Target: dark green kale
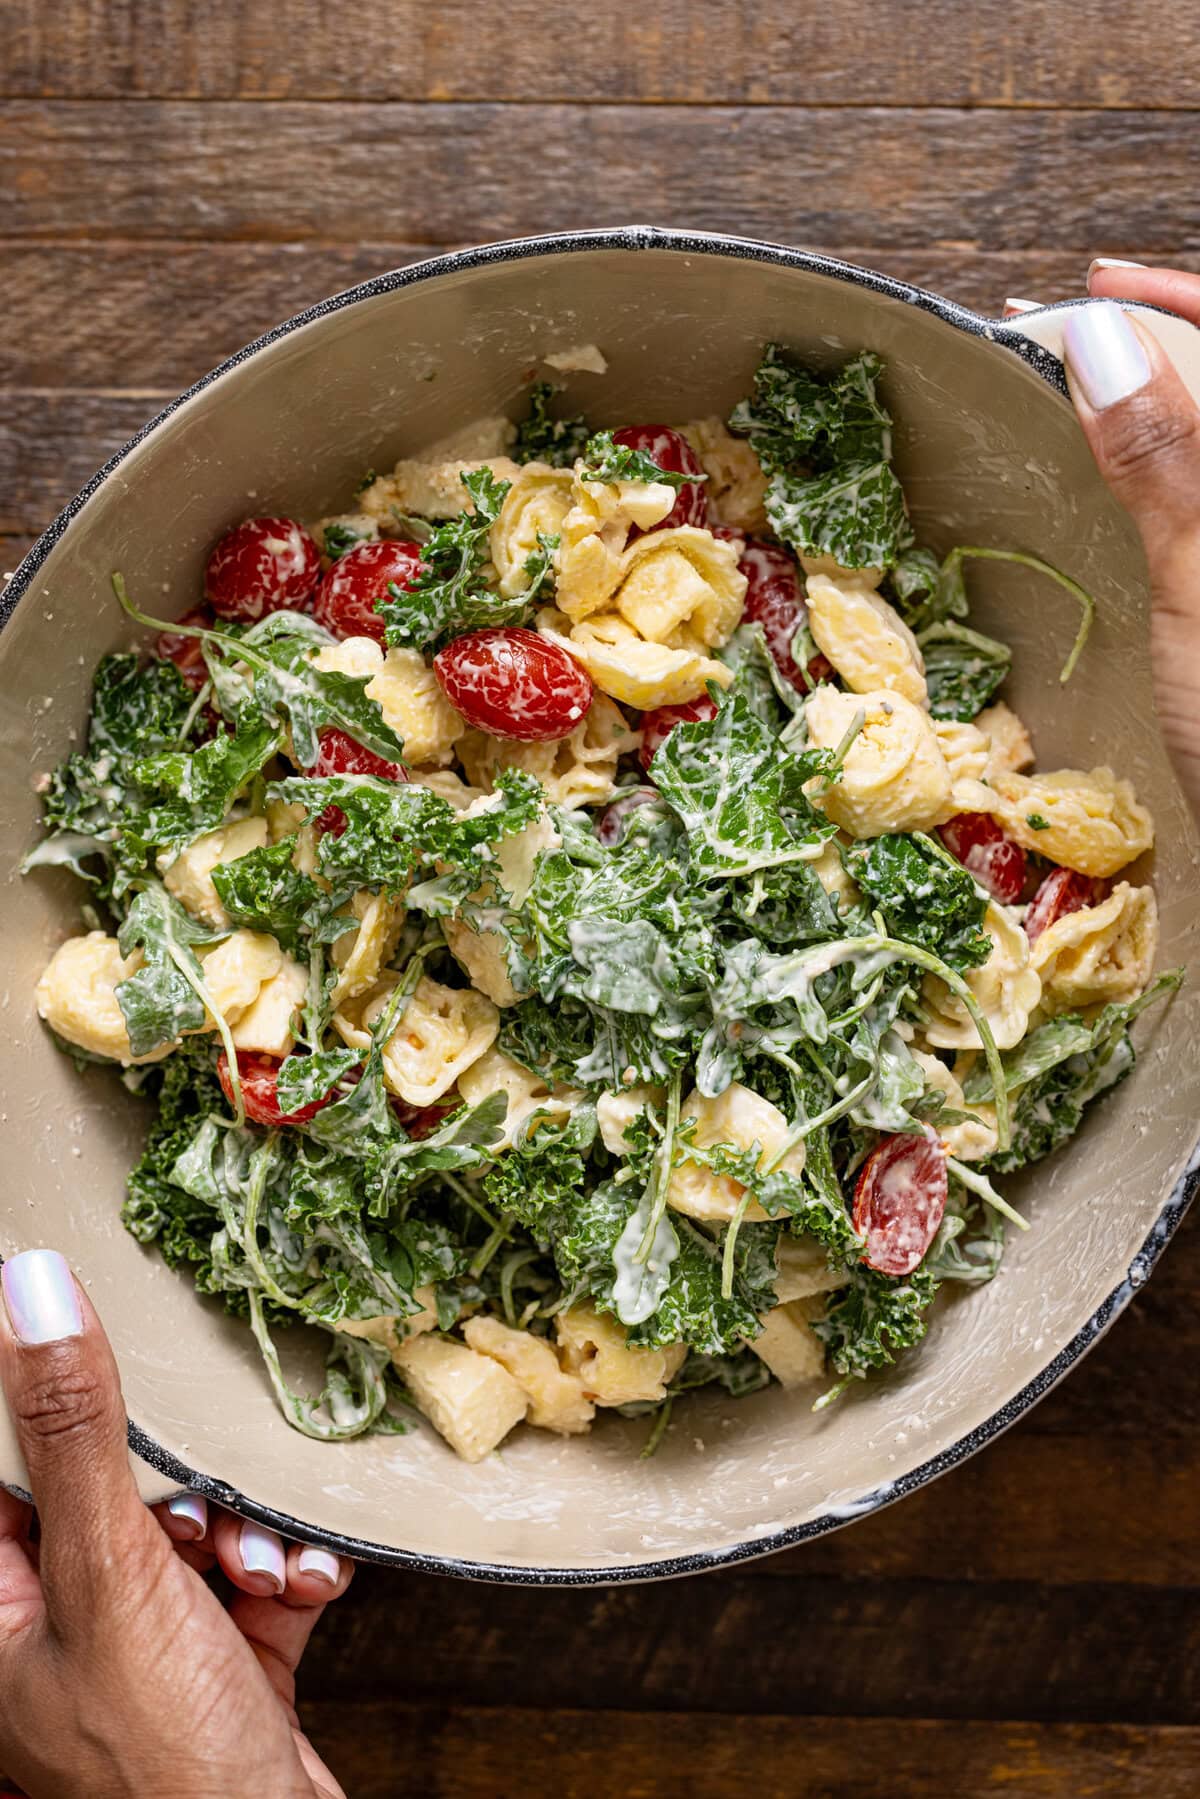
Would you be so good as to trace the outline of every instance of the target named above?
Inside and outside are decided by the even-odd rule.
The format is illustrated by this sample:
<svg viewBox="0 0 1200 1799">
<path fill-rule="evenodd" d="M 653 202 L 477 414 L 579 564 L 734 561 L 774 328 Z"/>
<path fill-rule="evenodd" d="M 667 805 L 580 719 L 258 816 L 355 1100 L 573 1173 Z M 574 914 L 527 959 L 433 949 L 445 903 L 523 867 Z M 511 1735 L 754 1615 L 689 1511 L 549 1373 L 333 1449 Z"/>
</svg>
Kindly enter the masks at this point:
<svg viewBox="0 0 1200 1799">
<path fill-rule="evenodd" d="M 257 848 L 229 863 L 216 865 L 212 874 L 215 889 L 233 923 L 274 936 L 287 953 L 296 955 L 306 934 L 328 908 L 329 896 L 314 880 L 294 868 L 295 841 L 286 839 L 278 843 Z"/>
<path fill-rule="evenodd" d="M 848 873 L 887 922 L 889 935 L 927 949 L 961 972 L 987 962 L 993 942 L 982 927 L 988 901 L 968 871 L 924 837 L 902 834 L 886 834 L 874 839 L 855 842 L 843 850 L 842 858 Z"/>
<path fill-rule="evenodd" d="M 144 963 L 134 974 L 116 985 L 115 996 L 125 1020 L 133 1056 L 143 1056 L 189 1032 L 204 1030 L 207 1013 L 202 967 L 194 951 L 197 945 L 217 940 L 223 933 L 196 921 L 156 882 L 137 892 L 117 935 L 122 956 L 129 957 L 140 948 Z"/>
<path fill-rule="evenodd" d="M 918 638 L 924 661 L 930 711 L 935 718 L 970 721 L 987 705 L 1010 672 L 1012 652 L 1006 644 L 951 621 L 929 626 Z"/>
<path fill-rule="evenodd" d="M 512 459 L 522 464 L 537 460 L 561 468 L 569 468 L 583 454 L 591 432 L 582 415 L 559 419 L 551 419 L 549 411 L 551 401 L 557 390 L 550 382 L 533 382 L 529 392 L 529 414 L 518 424 L 516 438 L 512 451 Z"/>
<path fill-rule="evenodd" d="M 596 482 L 613 483 L 624 481 L 665 484 L 677 491 L 685 485 L 703 481 L 708 477 L 663 468 L 645 451 L 615 442 L 612 431 L 595 433 L 588 441 L 583 451 L 583 467 L 579 472 L 582 479 Z"/>
<path fill-rule="evenodd" d="M 369 540 L 365 534 L 356 531 L 343 523 L 335 522 L 324 527 L 323 536 L 323 547 L 325 555 L 332 560 L 336 560 L 359 543 Z"/>
<path fill-rule="evenodd" d="M 128 820 L 127 833 L 145 844 L 175 851 L 221 824 L 237 798 L 281 746 L 281 728 L 263 716 L 247 712 L 239 719 L 234 734 L 219 732 L 196 750 L 175 750 L 136 760 L 132 768 L 133 777 L 150 798 L 144 811 Z"/>
<path fill-rule="evenodd" d="M 849 1268 L 847 1285 L 832 1296 L 824 1318 L 814 1322 L 813 1329 L 825 1345 L 830 1365 L 845 1378 L 861 1378 L 895 1360 L 897 1353 L 920 1342 L 928 1327 L 928 1311 L 937 1290 L 937 1279 L 923 1266 L 907 1277 L 895 1278 L 881 1274 L 860 1262 Z"/>
</svg>

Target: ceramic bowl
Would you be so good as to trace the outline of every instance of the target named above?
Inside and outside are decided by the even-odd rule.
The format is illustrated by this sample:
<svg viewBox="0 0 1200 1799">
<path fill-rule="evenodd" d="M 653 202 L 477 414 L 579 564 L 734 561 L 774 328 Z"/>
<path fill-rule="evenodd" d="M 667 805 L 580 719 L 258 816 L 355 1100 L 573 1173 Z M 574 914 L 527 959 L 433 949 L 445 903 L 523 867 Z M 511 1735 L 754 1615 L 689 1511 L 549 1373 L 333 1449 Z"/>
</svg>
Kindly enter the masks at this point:
<svg viewBox="0 0 1200 1799">
<path fill-rule="evenodd" d="M 279 1529 L 371 1559 L 484 1577 L 558 1583 L 650 1578 L 735 1561 L 824 1532 L 908 1492 L 979 1448 L 1029 1408 L 1096 1340 L 1146 1277 L 1183 1212 L 1196 1180 L 1199 983 L 1140 1025 L 1141 1064 L 1062 1153 L 1006 1188 L 1032 1219 L 992 1285 L 942 1302 L 925 1343 L 893 1374 L 862 1385 L 818 1416 L 807 1393 L 770 1389 L 743 1401 L 689 1398 L 654 1459 L 639 1460 L 646 1423 L 610 1417 L 582 1440 L 523 1430 L 482 1466 L 464 1466 L 430 1430 L 328 1446 L 293 1433 L 278 1412 L 251 1336 L 127 1235 L 118 1220 L 124 1180 L 145 1126 L 145 1112 L 103 1068 L 77 1074 L 34 1017 L 32 983 L 54 945 L 78 926 L 79 888 L 66 874 L 14 872 L 39 825 L 34 779 L 78 741 L 96 659 L 132 640 L 108 587 L 113 569 L 159 614 L 175 617 L 195 601 L 208 546 L 231 523 L 253 512 L 314 517 L 340 509 L 366 466 L 383 468 L 478 415 L 519 408 L 528 377 L 547 354 L 594 341 L 609 359 L 607 376 L 572 375 L 569 395 L 599 424 L 723 413 L 746 391 L 763 343 L 777 339 L 822 365 L 869 345 L 886 357 L 898 461 L 921 540 L 1019 546 L 1064 566 L 1097 595 L 1098 624 L 1072 684 L 1056 678 L 1077 619 L 1055 591 L 1010 569 L 972 569 L 978 623 L 1014 644 L 1013 703 L 1033 729 L 1041 767 L 1111 765 L 1131 778 L 1158 821 L 1153 873 L 1162 909 L 1162 965 L 1191 961 L 1196 917 L 1196 831 L 1162 751 L 1152 712 L 1145 575 L 1133 528 L 1102 487 L 1067 399 L 1056 348 L 1063 308 L 1000 324 L 875 274 L 777 246 L 638 228 L 491 245 L 391 272 L 288 321 L 196 385 L 115 456 L 45 533 L 6 588 L 0 646 L 4 1042 L 0 1046 L 5 1162 L 0 1249 L 56 1245 L 84 1277 L 120 1356 L 139 1478 L 148 1497 L 186 1485 Z M 1200 339 L 1178 320 L 1152 317 L 1182 359 Z M 12 1440 L 0 1443 L 0 1476 L 22 1482 Z"/>
</svg>

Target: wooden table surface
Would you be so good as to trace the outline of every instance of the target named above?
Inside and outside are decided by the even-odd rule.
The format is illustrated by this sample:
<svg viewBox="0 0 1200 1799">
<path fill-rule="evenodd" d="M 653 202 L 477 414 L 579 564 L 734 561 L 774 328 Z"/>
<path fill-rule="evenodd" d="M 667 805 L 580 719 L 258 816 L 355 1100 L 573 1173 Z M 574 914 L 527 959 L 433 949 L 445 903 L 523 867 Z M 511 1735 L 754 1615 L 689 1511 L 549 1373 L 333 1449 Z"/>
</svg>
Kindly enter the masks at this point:
<svg viewBox="0 0 1200 1799">
<path fill-rule="evenodd" d="M 8 569 L 63 502 L 159 404 L 258 332 L 322 295 L 429 252 L 475 240 L 634 220 L 738 231 L 831 251 L 996 312 L 1007 293 L 1051 300 L 1077 293 L 1095 252 L 1200 268 L 1200 22 L 1193 1 L 849 0 L 819 9 L 788 0 L 611 0 L 599 8 L 548 0 L 383 0 L 349 9 L 312 0 L 0 0 L 0 209 L 6 324 L 0 349 L 0 565 Z M 1199 1461 L 1195 1393 L 1200 1341 L 1193 1272 L 1200 1218 L 1191 1220 L 1128 1313 L 1064 1387 L 976 1459 L 917 1495 L 828 1539 L 730 1573 L 641 1588 L 539 1593 L 363 1570 L 323 1625 L 302 1672 L 302 1715 L 354 1799 L 417 1793 L 491 1799 L 543 1788 L 569 1799 L 616 1795 L 1046 1796 L 1135 1795 L 1184 1799 L 1200 1792 Z"/>
</svg>

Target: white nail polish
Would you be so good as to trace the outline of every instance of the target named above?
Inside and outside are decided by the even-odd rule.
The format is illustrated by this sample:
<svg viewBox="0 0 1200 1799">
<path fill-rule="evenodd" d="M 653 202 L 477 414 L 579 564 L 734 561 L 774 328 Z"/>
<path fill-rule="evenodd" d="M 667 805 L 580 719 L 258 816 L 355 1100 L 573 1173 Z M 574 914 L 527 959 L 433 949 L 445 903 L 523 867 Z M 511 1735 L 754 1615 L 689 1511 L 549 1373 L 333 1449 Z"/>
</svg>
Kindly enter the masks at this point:
<svg viewBox="0 0 1200 1799">
<path fill-rule="evenodd" d="M 337 1557 L 331 1553 L 319 1548 L 309 1546 L 302 1549 L 298 1559 L 299 1572 L 327 1581 L 330 1585 L 336 1584 L 340 1574 L 340 1566 Z"/>
<path fill-rule="evenodd" d="M 286 1583 L 286 1571 L 285 1554 L 281 1540 L 277 1534 L 251 1521 L 243 1521 L 239 1535 L 239 1557 L 246 1573 L 267 1575 L 278 1592 L 282 1592 Z"/>
<path fill-rule="evenodd" d="M 168 1501 L 167 1508 L 172 1517 L 193 1525 L 196 1538 L 204 1537 L 207 1528 L 207 1507 L 205 1499 L 199 1495 L 188 1493 L 180 1493 Z"/>
<path fill-rule="evenodd" d="M 1148 266 L 1140 262 L 1125 259 L 1101 257 L 1097 257 L 1090 262 L 1088 270 L 1088 279 L 1098 270 L 1117 268 L 1130 268 L 1139 269 Z"/>
<path fill-rule="evenodd" d="M 1100 301 L 1083 306 L 1064 323 L 1064 343 L 1067 362 L 1092 409 L 1100 411 L 1129 397 L 1148 383 L 1152 374 L 1147 356 L 1125 312 L 1114 302 Z"/>
<path fill-rule="evenodd" d="M 36 1249 L 17 1254 L 5 1262 L 0 1270 L 0 1280 L 10 1323 L 17 1338 L 26 1345 L 39 1345 L 80 1335 L 83 1329 L 83 1321 L 73 1277 L 65 1260 L 56 1250 Z"/>
<path fill-rule="evenodd" d="M 1004 315 L 1008 316 L 1042 308 L 1042 303 L 1037 301 L 1011 297 L 1004 300 Z"/>
</svg>

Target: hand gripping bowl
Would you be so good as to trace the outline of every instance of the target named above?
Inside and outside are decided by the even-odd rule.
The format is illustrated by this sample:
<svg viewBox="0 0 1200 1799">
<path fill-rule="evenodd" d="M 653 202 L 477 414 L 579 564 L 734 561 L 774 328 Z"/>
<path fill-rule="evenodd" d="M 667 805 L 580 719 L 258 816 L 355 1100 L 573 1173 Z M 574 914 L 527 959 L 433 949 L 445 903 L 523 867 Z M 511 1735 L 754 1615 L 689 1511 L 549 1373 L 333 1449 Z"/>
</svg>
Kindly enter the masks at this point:
<svg viewBox="0 0 1200 1799">
<path fill-rule="evenodd" d="M 6 589 L 0 647 L 4 1031 L 2 1073 L 6 1178 L 0 1203 L 0 1250 L 55 1245 L 80 1269 L 120 1356 L 139 1477 L 148 1498 L 188 1485 L 272 1526 L 367 1558 L 478 1576 L 550 1583 L 652 1578 L 745 1558 L 831 1529 L 915 1488 L 985 1444 L 1053 1385 L 1124 1307 L 1176 1227 L 1198 1178 L 1200 982 L 1140 1027 L 1141 1065 L 1066 1149 L 1009 1190 L 1035 1227 L 1013 1243 L 996 1282 L 940 1306 L 930 1335 L 897 1376 L 866 1383 L 817 1416 L 807 1394 L 771 1389 L 739 1402 L 692 1398 L 651 1462 L 637 1459 L 647 1427 L 612 1416 L 590 1437 L 565 1441 L 526 1431 L 482 1465 L 466 1466 L 429 1430 L 329 1445 L 293 1433 L 277 1409 L 252 1338 L 122 1230 L 118 1206 L 144 1123 L 137 1103 L 101 1068 L 78 1075 L 35 1019 L 31 987 L 53 944 L 77 925 L 78 889 L 64 873 L 15 873 L 38 825 L 33 774 L 58 762 L 84 721 L 95 660 L 130 641 L 130 628 L 109 595 L 110 572 L 170 617 L 194 603 L 208 546 L 236 518 L 275 511 L 311 518 L 334 510 L 368 464 L 382 468 L 476 416 L 517 407 L 530 370 L 544 354 L 596 341 L 609 359 L 608 377 L 572 376 L 571 393 L 599 424 L 724 412 L 746 390 L 763 342 L 777 338 L 820 364 L 869 345 L 886 356 L 901 472 L 923 542 L 1015 545 L 1062 564 L 1098 597 L 1099 622 L 1071 685 L 1056 678 L 1076 620 L 1010 571 L 975 573 L 980 629 L 996 629 L 1015 646 L 1016 705 L 1033 727 L 1042 767 L 1113 761 L 1155 813 L 1163 966 L 1194 960 L 1197 836 L 1161 747 L 1152 712 L 1144 572 L 1133 528 L 1103 489 L 1073 415 L 1056 355 L 1064 307 L 994 325 L 944 300 L 840 263 L 765 244 L 636 228 L 491 245 L 390 273 L 287 322 L 198 384 L 114 458 L 42 537 Z M 1200 337 L 1178 321 L 1146 314 L 1198 380 Z M 22 1483 L 12 1440 L 0 1442 L 0 1478 Z"/>
</svg>

